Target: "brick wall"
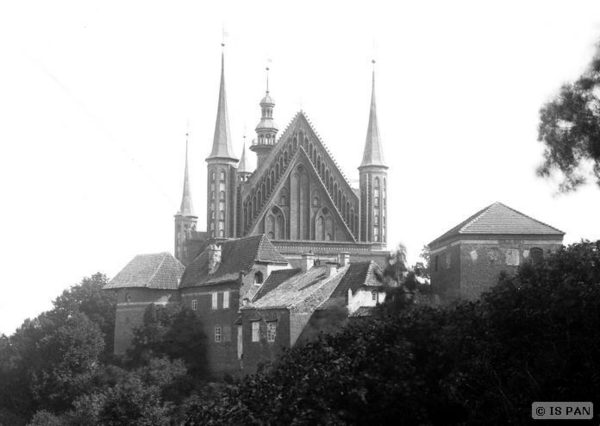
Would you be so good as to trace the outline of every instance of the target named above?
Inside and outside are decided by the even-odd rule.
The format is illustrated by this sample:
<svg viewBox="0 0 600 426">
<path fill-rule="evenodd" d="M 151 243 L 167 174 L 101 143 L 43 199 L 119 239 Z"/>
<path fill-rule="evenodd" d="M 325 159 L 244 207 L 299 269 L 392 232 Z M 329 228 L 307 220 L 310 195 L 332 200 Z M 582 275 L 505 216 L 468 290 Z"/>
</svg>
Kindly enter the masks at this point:
<svg viewBox="0 0 600 426">
<path fill-rule="evenodd" d="M 498 283 L 499 276 L 503 271 L 512 274 L 525 262 L 531 261 L 531 250 L 535 248 L 542 250 L 545 255 L 552 251 L 558 250 L 562 245 L 562 238 L 539 236 L 507 236 L 477 237 L 469 236 L 468 238 L 458 239 L 432 249 L 431 254 L 431 283 L 433 291 L 445 301 L 450 301 L 458 298 L 472 300 L 478 298 L 482 293 Z"/>
<path fill-rule="evenodd" d="M 284 348 L 290 348 L 290 315 L 287 309 L 282 308 L 280 309 L 269 309 L 258 311 L 254 309 L 242 309 L 242 316 L 243 342 L 243 373 L 248 374 L 256 373 L 259 364 L 275 360 Z M 267 338 L 267 329 L 270 322 L 276 322 L 276 333 L 274 342 L 269 342 Z M 256 322 L 259 324 L 259 341 L 257 342 L 252 340 L 252 324 Z"/>
<path fill-rule="evenodd" d="M 239 291 L 240 287 L 239 282 L 235 281 L 218 285 L 187 288 L 183 289 L 181 297 L 183 305 L 193 310 L 193 300 L 196 305 L 195 313 L 203 324 L 207 345 L 206 352 L 209 371 L 214 374 L 236 374 L 239 369 L 237 354 L 237 327 L 235 323 L 238 317 L 238 312 L 240 301 Z M 224 308 L 225 291 L 229 291 L 229 308 Z M 217 306 L 213 309 L 213 294 L 216 294 Z M 220 341 L 216 338 L 217 332 L 215 327 L 220 327 Z"/>
<path fill-rule="evenodd" d="M 460 258 L 461 258 L 459 245 L 449 245 L 437 250 L 432 250 L 430 261 L 431 269 L 431 280 L 432 290 L 441 297 L 446 300 L 452 300 L 460 297 L 460 289 L 461 271 Z"/>
<path fill-rule="evenodd" d="M 114 353 L 118 355 L 124 355 L 131 344 L 133 336 L 133 330 L 143 324 L 143 318 L 146 307 L 153 303 L 158 305 L 179 304 L 179 295 L 177 290 L 161 290 L 141 288 L 126 288 L 117 290 L 117 305 L 115 323 Z"/>
<path fill-rule="evenodd" d="M 532 248 L 541 248 L 545 254 L 558 249 L 561 245 L 560 241 L 509 239 L 500 239 L 487 242 L 479 241 L 464 241 L 460 243 L 461 271 L 460 296 L 466 299 L 476 299 L 485 291 L 497 284 L 500 273 L 504 271 L 510 274 L 514 274 L 520 265 L 531 260 L 530 253 Z"/>
</svg>

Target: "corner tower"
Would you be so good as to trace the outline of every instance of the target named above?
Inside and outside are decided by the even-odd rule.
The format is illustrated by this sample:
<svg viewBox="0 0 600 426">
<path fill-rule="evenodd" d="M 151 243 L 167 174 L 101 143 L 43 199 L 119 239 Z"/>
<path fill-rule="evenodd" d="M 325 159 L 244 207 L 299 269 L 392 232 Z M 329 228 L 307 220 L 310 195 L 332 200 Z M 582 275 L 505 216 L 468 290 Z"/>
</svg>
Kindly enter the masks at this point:
<svg viewBox="0 0 600 426">
<path fill-rule="evenodd" d="M 179 211 L 175 216 L 174 245 L 174 255 L 177 260 L 185 264 L 187 260 L 187 241 L 191 236 L 192 231 L 196 230 L 197 221 L 198 217 L 195 215 L 192 200 L 189 180 L 188 163 L 188 136 L 186 133 L 186 144 L 185 163 L 183 189 L 182 199 Z"/>
<path fill-rule="evenodd" d="M 256 169 L 259 169 L 268 155 L 275 145 L 278 128 L 273 119 L 273 111 L 275 103 L 269 92 L 269 82 L 268 75 L 269 69 L 267 66 L 267 77 L 266 94 L 260 102 L 261 112 L 261 119 L 256 128 L 257 138 L 256 142 L 251 145 L 250 149 L 257 154 L 257 164 Z"/>
<path fill-rule="evenodd" d="M 372 93 L 368 126 L 362 161 L 359 167 L 360 183 L 360 220 L 361 224 L 360 235 L 360 241 L 379 243 L 385 246 L 387 242 L 387 171 L 388 167 L 385 165 L 384 158 L 379 132 L 376 108 L 375 87 L 375 69 L 373 69 L 372 80 Z"/>
<path fill-rule="evenodd" d="M 216 123 L 211 154 L 206 158 L 207 166 L 207 232 L 210 238 L 227 238 L 234 237 L 235 229 L 236 170 L 238 161 L 233 152 L 229 126 L 226 96 L 224 70 L 224 52 L 222 52 L 220 85 Z"/>
</svg>

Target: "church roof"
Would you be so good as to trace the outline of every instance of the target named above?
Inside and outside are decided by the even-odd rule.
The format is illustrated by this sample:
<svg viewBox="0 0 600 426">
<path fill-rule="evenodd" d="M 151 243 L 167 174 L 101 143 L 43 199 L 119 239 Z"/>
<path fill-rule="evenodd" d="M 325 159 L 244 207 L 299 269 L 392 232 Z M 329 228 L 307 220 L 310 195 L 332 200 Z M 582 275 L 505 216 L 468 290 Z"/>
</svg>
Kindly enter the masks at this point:
<svg viewBox="0 0 600 426">
<path fill-rule="evenodd" d="M 453 237 L 465 235 L 546 235 L 562 237 L 565 233 L 557 229 L 517 211 L 499 202 L 497 202 L 478 212 L 430 243 L 429 246 L 435 245 Z"/>
<path fill-rule="evenodd" d="M 375 73 L 373 70 L 372 85 L 372 93 L 368 126 L 367 133 L 363 155 L 363 158 L 360 167 L 374 166 L 387 167 L 385 164 L 383 151 L 380 139 L 376 108 L 375 89 Z"/>
<path fill-rule="evenodd" d="M 221 262 L 217 269 L 214 273 L 209 274 L 208 261 L 208 249 L 204 250 L 199 256 L 194 259 L 186 269 L 181 281 L 180 288 L 195 287 L 223 283 L 238 280 L 241 272 L 249 271 L 256 262 L 287 264 L 287 260 L 282 256 L 265 235 L 258 235 L 239 239 L 232 239 L 224 241 L 221 246 Z"/>
<path fill-rule="evenodd" d="M 112 279 L 102 289 L 135 288 L 166 289 L 177 289 L 185 267 L 167 251 L 162 253 L 137 255 Z"/>
<path fill-rule="evenodd" d="M 218 108 L 214 134 L 212 150 L 210 155 L 207 159 L 217 158 L 221 159 L 237 161 L 233 151 L 230 133 L 225 86 L 224 65 L 224 54 L 222 54 L 222 61 L 220 86 L 218 104 Z"/>
<path fill-rule="evenodd" d="M 186 138 L 186 145 L 185 164 L 184 175 L 183 192 L 181 204 L 178 214 L 185 216 L 191 216 L 196 217 L 194 210 L 192 201 L 190 185 L 189 181 L 188 164 L 188 142 Z"/>
</svg>

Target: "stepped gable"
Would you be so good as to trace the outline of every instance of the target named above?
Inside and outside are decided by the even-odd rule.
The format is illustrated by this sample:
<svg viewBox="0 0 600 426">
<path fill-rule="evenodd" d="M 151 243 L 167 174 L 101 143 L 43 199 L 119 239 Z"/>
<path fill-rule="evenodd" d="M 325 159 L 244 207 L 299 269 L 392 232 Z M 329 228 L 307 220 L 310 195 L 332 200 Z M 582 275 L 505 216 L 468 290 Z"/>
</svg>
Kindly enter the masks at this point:
<svg viewBox="0 0 600 426">
<path fill-rule="evenodd" d="M 344 276 L 345 271 L 339 271 L 330 278 L 326 278 L 328 266 L 316 266 L 303 273 L 294 275 L 289 279 L 282 282 L 247 308 L 263 309 L 272 308 L 291 308 L 296 307 L 311 298 L 328 298 Z"/>
<path fill-rule="evenodd" d="M 208 261 L 208 249 L 205 249 L 199 256 L 195 258 L 187 268 L 182 278 L 180 288 L 195 287 L 215 284 L 237 280 L 242 272 L 249 271 L 256 262 L 260 262 L 282 264 L 287 264 L 287 261 L 272 244 L 265 235 L 257 235 L 249 237 L 224 241 L 221 246 L 221 262 L 217 269 L 213 274 L 209 274 Z"/>
<path fill-rule="evenodd" d="M 103 289 L 136 288 L 163 289 L 177 290 L 180 280 L 184 272 L 184 266 L 168 252 L 153 254 L 144 254 L 135 256 L 116 276 L 105 285 Z"/>
<path fill-rule="evenodd" d="M 348 180 L 324 142 L 323 142 L 307 117 L 304 111 L 299 111 L 294 117 L 279 137 L 277 142 L 261 166 L 255 170 L 251 178 L 252 183 L 260 181 L 264 173 L 269 170 L 274 162 L 292 143 L 294 133 L 298 131 L 309 133 L 313 142 L 318 142 L 316 146 L 324 161 L 326 158 L 329 163 L 329 169 L 337 171 L 342 176 L 342 180 L 347 186 L 349 190 L 353 190 Z M 252 189 L 252 185 L 243 189 L 242 197 L 245 197 Z M 299 140 L 299 149 L 301 144 Z"/>
<path fill-rule="evenodd" d="M 478 212 L 430 243 L 429 246 L 435 245 L 454 237 L 466 235 L 546 235 L 563 236 L 564 232 L 528 216 L 499 202 L 496 202 Z"/>
</svg>

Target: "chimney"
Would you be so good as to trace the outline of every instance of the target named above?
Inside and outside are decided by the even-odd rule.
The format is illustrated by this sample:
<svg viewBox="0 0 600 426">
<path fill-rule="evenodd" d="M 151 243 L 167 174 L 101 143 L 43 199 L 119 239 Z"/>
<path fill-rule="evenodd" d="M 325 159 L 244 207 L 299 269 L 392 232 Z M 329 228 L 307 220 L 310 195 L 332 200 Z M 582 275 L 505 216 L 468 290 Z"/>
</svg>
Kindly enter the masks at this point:
<svg viewBox="0 0 600 426">
<path fill-rule="evenodd" d="M 337 268 L 338 264 L 335 262 L 327 262 L 326 265 L 326 278 L 328 278 L 335 274 L 337 272 Z"/>
<path fill-rule="evenodd" d="M 340 253 L 339 258 L 340 262 L 339 260 L 340 267 L 344 267 L 350 264 L 350 254 L 347 252 L 342 252 L 344 253 Z"/>
<path fill-rule="evenodd" d="M 315 257 L 313 253 L 311 252 L 307 252 L 309 253 L 303 253 L 301 256 L 301 264 L 302 272 L 306 272 L 314 266 Z"/>
<path fill-rule="evenodd" d="M 209 274 L 216 272 L 221 262 L 221 247 L 214 244 L 208 245 L 208 262 Z"/>
</svg>

